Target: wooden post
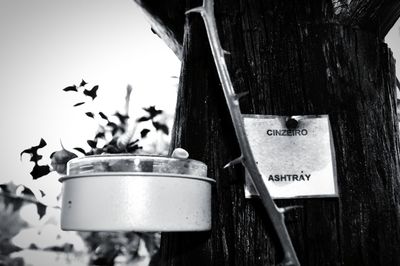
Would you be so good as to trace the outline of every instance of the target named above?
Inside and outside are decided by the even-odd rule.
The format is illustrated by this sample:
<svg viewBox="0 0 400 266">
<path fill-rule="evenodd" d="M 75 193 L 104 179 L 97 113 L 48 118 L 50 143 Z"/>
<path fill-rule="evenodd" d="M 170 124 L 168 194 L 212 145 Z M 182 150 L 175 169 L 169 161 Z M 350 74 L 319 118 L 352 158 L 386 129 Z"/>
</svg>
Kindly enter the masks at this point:
<svg viewBox="0 0 400 266">
<path fill-rule="evenodd" d="M 376 15 L 380 7 L 386 9 L 392 1 L 352 1 L 350 5 L 339 8 L 330 1 L 306 1 L 216 0 L 215 11 L 223 48 L 231 53 L 227 61 L 236 92 L 250 91 L 249 96 L 241 101 L 242 112 L 250 114 L 296 115 L 328 114 L 331 122 L 337 162 L 337 170 L 340 198 L 331 199 L 278 200 L 278 206 L 303 205 L 302 209 L 295 210 L 287 215 L 286 223 L 301 265 L 400 265 L 400 214 L 399 142 L 396 110 L 394 61 L 388 48 L 382 41 L 381 27 L 366 22 L 364 18 L 375 17 L 382 22 L 382 14 Z M 209 168 L 209 176 L 217 180 L 213 195 L 213 223 L 211 232 L 185 233 L 164 233 L 162 239 L 161 262 L 165 265 L 278 265 L 282 255 L 275 234 L 260 201 L 243 199 L 244 169 L 240 166 L 223 171 L 222 166 L 240 154 L 211 54 L 201 17 L 191 14 L 185 22 L 182 58 L 182 68 L 173 140 L 174 146 L 187 149 L 192 158 L 206 162 Z M 198 5 L 198 1 L 190 1 L 189 9 Z M 343 19 L 344 14 L 353 14 L 354 20 L 349 16 Z M 375 9 L 374 2 L 379 2 Z"/>
</svg>

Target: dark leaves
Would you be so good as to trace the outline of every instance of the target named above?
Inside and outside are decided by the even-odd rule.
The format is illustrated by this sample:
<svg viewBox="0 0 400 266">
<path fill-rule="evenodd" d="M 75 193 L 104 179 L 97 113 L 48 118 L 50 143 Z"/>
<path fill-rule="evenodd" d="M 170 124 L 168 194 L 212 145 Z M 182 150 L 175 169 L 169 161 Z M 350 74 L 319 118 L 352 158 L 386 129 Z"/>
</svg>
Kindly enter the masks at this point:
<svg viewBox="0 0 400 266">
<path fill-rule="evenodd" d="M 79 102 L 75 104 L 72 106 L 76 107 L 84 104 L 86 102 Z"/>
<path fill-rule="evenodd" d="M 137 144 L 139 140 L 136 140 L 132 142 L 127 145 L 126 150 L 128 152 L 132 153 L 138 150 L 139 149 L 143 148 L 137 145 L 139 144 Z"/>
<path fill-rule="evenodd" d="M 147 117 L 143 116 L 144 117 L 139 117 L 141 118 L 137 119 L 137 122 L 143 122 L 151 120 L 151 117 Z"/>
<path fill-rule="evenodd" d="M 81 83 L 80 83 L 79 87 L 83 87 L 88 83 L 86 82 L 82 79 Z"/>
<path fill-rule="evenodd" d="M 12 201 L 13 205 L 13 212 L 15 212 L 19 210 L 22 206 L 23 204 L 23 200 L 21 199 L 15 198 L 17 199 L 13 199 Z"/>
<path fill-rule="evenodd" d="M 72 159 L 77 157 L 77 155 L 63 148 L 62 150 L 52 153 L 50 157 L 51 159 L 51 165 L 52 167 L 57 173 L 62 174 L 66 174 L 66 172 L 67 162 Z"/>
<path fill-rule="evenodd" d="M 94 114 L 91 112 L 87 112 L 85 113 L 88 117 L 93 118 L 94 118 Z"/>
<path fill-rule="evenodd" d="M 127 120 L 129 119 L 129 116 L 127 115 L 122 115 L 121 113 L 117 112 L 115 114 L 116 118 L 117 116 L 118 118 L 121 123 L 121 124 L 125 125 Z"/>
<path fill-rule="evenodd" d="M 47 165 L 38 165 L 36 162 L 35 165 L 30 173 L 34 180 L 35 180 L 50 173 L 50 167 Z"/>
<path fill-rule="evenodd" d="M 69 86 L 63 89 L 63 91 L 69 92 L 67 91 L 73 91 L 77 92 L 78 90 L 77 91 L 77 86 L 75 85 L 71 85 L 73 86 Z"/>
<path fill-rule="evenodd" d="M 156 106 L 151 106 L 147 108 L 143 108 L 148 114 L 148 116 L 144 116 L 138 119 L 137 122 L 143 122 L 151 120 L 153 120 L 155 117 L 163 112 L 162 110 L 158 110 L 154 107 Z"/>
<path fill-rule="evenodd" d="M 108 118 L 103 112 L 99 112 L 100 117 L 108 121 Z"/>
<path fill-rule="evenodd" d="M 37 201 L 37 200 L 31 189 L 27 188 L 28 187 L 23 186 L 24 188 L 22 192 L 21 191 L 22 196 L 18 196 L 16 193 L 18 187 L 11 183 L 7 183 L 9 184 L 4 184 L 0 185 L 4 199 L 4 203 L 6 208 L 11 204 L 12 204 L 12 208 L 14 212 L 19 210 L 25 201 L 30 202 L 35 202 L 39 216 L 42 218 L 46 211 L 47 206 Z M 40 191 L 43 197 L 44 196 L 44 192 L 40 190 Z"/>
<path fill-rule="evenodd" d="M 126 146 L 126 151 L 130 153 L 134 153 L 135 152 L 139 149 L 142 149 L 142 147 L 137 145 L 137 144 L 132 145 L 128 144 L 127 148 Z"/>
<path fill-rule="evenodd" d="M 152 123 L 156 130 L 161 130 L 164 134 L 168 135 L 169 133 L 169 129 L 167 125 L 154 121 Z"/>
<path fill-rule="evenodd" d="M 169 130 L 168 126 L 164 124 L 157 121 L 154 121 L 154 118 L 158 115 L 162 114 L 164 112 L 161 110 L 159 110 L 154 107 L 156 106 L 151 106 L 147 108 L 143 108 L 148 114 L 148 116 L 143 116 L 138 119 L 137 118 L 137 122 L 143 122 L 150 121 L 153 123 L 152 124 L 157 131 L 159 130 L 163 132 L 163 133 L 167 135 L 169 134 Z M 141 136 L 142 138 L 146 137 L 149 132 L 149 130 L 147 129 L 143 129 L 141 132 Z"/>
<path fill-rule="evenodd" d="M 37 153 L 38 151 L 38 149 L 42 148 L 47 145 L 47 144 L 43 138 L 40 141 L 39 145 L 35 146 L 32 146 L 31 148 L 23 150 L 20 154 L 21 157 L 24 153 L 25 153 L 29 154 L 31 157 L 30 161 L 35 162 L 37 162 L 43 157 Z"/>
<path fill-rule="evenodd" d="M 98 132 L 97 134 L 96 132 L 95 139 L 104 138 L 105 138 L 105 132 Z"/>
<path fill-rule="evenodd" d="M 118 112 L 115 113 L 116 118 L 117 116 L 122 125 L 126 125 L 126 121 L 130 118 L 129 117 L 128 115 L 124 115 Z"/>
<path fill-rule="evenodd" d="M 87 140 L 88 145 L 92 148 L 95 149 L 97 145 L 97 141 L 93 140 Z"/>
<path fill-rule="evenodd" d="M 74 84 L 63 89 L 63 90 L 67 92 L 70 91 L 78 92 L 78 89 L 82 87 L 83 88 L 87 83 L 83 78 L 79 84 L 79 86 Z M 85 96 L 88 96 L 92 98 L 93 101 L 97 96 L 97 91 L 99 87 L 100 86 L 96 85 L 91 90 L 85 89 L 82 91 Z M 86 102 L 84 100 L 73 105 L 75 107 L 82 105 Z"/>
<path fill-rule="evenodd" d="M 14 203 L 13 202 L 13 198 L 7 197 L 8 196 L 7 195 L 11 194 L 11 191 L 7 184 L 4 184 L 0 185 L 0 186 L 2 190 L 2 194 L 5 195 L 6 195 L 4 198 L 3 202 L 5 206 L 6 209 L 10 204 Z"/>
<path fill-rule="evenodd" d="M 28 196 L 35 197 L 32 191 L 30 191 L 32 190 L 24 186 L 24 189 L 21 193 L 24 195 Z"/>
<path fill-rule="evenodd" d="M 9 255 L 14 252 L 17 252 L 23 250 L 19 247 L 14 245 L 8 238 L 3 238 L 3 236 L 0 242 L 0 265 L 15 266 L 24 265 L 24 263 L 19 260 L 14 260 L 17 258 L 9 258 Z"/>
<path fill-rule="evenodd" d="M 95 86 L 90 90 L 85 89 L 83 92 L 85 95 L 91 97 L 93 101 L 97 96 L 97 91 L 99 87 L 97 84 L 96 86 Z"/>
<path fill-rule="evenodd" d="M 160 110 L 158 110 L 154 107 L 156 106 L 151 106 L 147 108 L 143 108 L 145 111 L 149 113 L 151 119 L 160 114 L 164 111 Z"/>
<path fill-rule="evenodd" d="M 111 128 L 112 135 L 114 135 L 123 127 L 121 127 L 115 123 L 113 122 L 109 122 L 108 121 L 107 126 Z"/>
<path fill-rule="evenodd" d="M 46 212 L 47 206 L 39 202 L 37 203 L 36 204 L 37 208 L 37 212 L 40 218 L 40 219 L 44 216 Z"/>
<path fill-rule="evenodd" d="M 106 153 L 112 154 L 121 153 L 121 151 L 116 145 L 108 144 L 103 147 L 103 151 Z"/>
<path fill-rule="evenodd" d="M 151 130 L 144 128 L 146 129 L 144 129 L 140 132 L 141 138 L 145 138 L 150 131 Z"/>
<path fill-rule="evenodd" d="M 3 192 L 10 193 L 10 189 L 9 189 L 7 184 L 1 184 L 0 187 Z"/>
<path fill-rule="evenodd" d="M 74 150 L 76 150 L 81 153 L 85 155 L 87 154 L 85 150 L 83 148 L 75 147 Z"/>
</svg>

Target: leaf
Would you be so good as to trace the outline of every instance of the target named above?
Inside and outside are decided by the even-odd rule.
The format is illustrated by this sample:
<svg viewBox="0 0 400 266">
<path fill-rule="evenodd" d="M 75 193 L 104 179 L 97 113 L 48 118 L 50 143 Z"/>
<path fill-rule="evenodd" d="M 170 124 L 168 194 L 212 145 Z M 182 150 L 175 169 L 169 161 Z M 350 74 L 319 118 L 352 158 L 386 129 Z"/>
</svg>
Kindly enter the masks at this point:
<svg viewBox="0 0 400 266">
<path fill-rule="evenodd" d="M 135 143 L 137 142 L 132 142 L 128 144 L 126 148 L 127 152 L 132 153 L 138 150 L 138 149 L 142 149 L 142 147 L 138 146 L 139 145 Z"/>
<path fill-rule="evenodd" d="M 85 95 L 91 97 L 93 101 L 97 96 L 97 91 L 99 87 L 97 84 L 96 86 L 95 86 L 90 90 L 85 89 L 83 92 Z"/>
<path fill-rule="evenodd" d="M 143 108 L 145 111 L 149 113 L 151 119 L 155 117 L 163 112 L 162 110 L 158 110 L 154 107 L 156 106 L 151 106 L 147 108 Z"/>
<path fill-rule="evenodd" d="M 7 184 L 1 184 L 0 187 L 1 188 L 3 192 L 10 193 L 11 193 L 10 189 L 9 189 Z"/>
<path fill-rule="evenodd" d="M 126 147 L 126 151 L 130 153 L 132 153 L 139 149 L 143 148 L 139 146 L 138 145 L 139 139 L 137 139 L 129 143 Z"/>
<path fill-rule="evenodd" d="M 42 148 L 46 146 L 48 144 L 46 142 L 42 137 L 38 146 L 36 147 L 41 148 Z"/>
<path fill-rule="evenodd" d="M 91 112 L 87 112 L 85 113 L 88 117 L 93 118 L 94 118 L 94 114 Z"/>
<path fill-rule="evenodd" d="M 95 135 L 95 139 L 104 138 L 105 138 L 105 132 L 99 132 Z"/>
<path fill-rule="evenodd" d="M 168 135 L 169 133 L 169 129 L 167 125 L 159 123 L 160 122 L 156 122 L 152 121 L 154 122 L 152 123 L 156 130 L 161 130 L 164 134 Z"/>
<path fill-rule="evenodd" d="M 0 261 L 1 265 L 14 266 L 23 265 L 25 265 L 17 262 L 18 261 L 12 261 L 15 259 L 9 258 L 9 255 L 14 252 L 17 252 L 22 250 L 20 247 L 16 246 L 7 238 L 3 238 L 3 239 L 4 240 L 0 241 Z M 3 256 L 7 256 L 8 258 L 4 258 Z"/>
<path fill-rule="evenodd" d="M 95 149 L 97 145 L 97 141 L 93 140 L 87 140 L 88 145 L 92 148 Z"/>
<path fill-rule="evenodd" d="M 74 103 L 73 107 L 76 107 L 84 104 L 86 102 L 79 102 L 75 104 Z"/>
<path fill-rule="evenodd" d="M 6 194 L 11 194 L 11 190 L 9 189 L 8 184 L 1 184 L 0 187 L 1 189 L 3 194 L 8 195 Z M 6 196 L 5 196 L 3 200 L 3 204 L 4 203 L 6 210 L 8 206 L 11 202 L 12 204 L 12 199 Z"/>
<path fill-rule="evenodd" d="M 67 163 L 72 159 L 77 157 L 77 155 L 76 154 L 69 151 L 64 148 L 63 149 L 52 153 L 50 157 L 51 159 L 51 165 L 52 167 L 57 173 L 62 174 L 66 174 Z"/>
<path fill-rule="evenodd" d="M 47 165 L 38 165 L 37 162 L 33 168 L 33 169 L 30 173 L 34 180 L 35 180 L 50 173 L 50 167 Z"/>
<path fill-rule="evenodd" d="M 47 206 L 43 204 L 38 202 L 39 203 L 36 203 L 37 208 L 37 212 L 40 218 L 41 219 L 46 213 Z"/>
<path fill-rule="evenodd" d="M 22 206 L 23 204 L 23 200 L 21 199 L 12 199 L 13 208 L 13 212 L 15 212 L 19 210 Z"/>
<path fill-rule="evenodd" d="M 29 187 L 24 186 L 24 189 L 21 193 L 27 196 L 31 196 L 31 197 L 35 198 L 35 196 L 31 189 L 27 188 Z"/>
<path fill-rule="evenodd" d="M 108 124 L 107 122 L 107 126 L 111 127 L 112 131 L 112 135 L 115 135 L 118 131 L 120 128 L 118 125 L 113 122 L 109 122 Z"/>
<path fill-rule="evenodd" d="M 141 134 L 141 138 L 145 138 L 150 131 L 151 130 L 144 128 L 146 129 L 144 129 L 139 133 Z"/>
<path fill-rule="evenodd" d="M 86 151 L 82 148 L 79 147 L 75 147 L 74 150 L 76 150 L 82 153 L 82 154 L 86 155 Z"/>
<path fill-rule="evenodd" d="M 86 82 L 82 79 L 81 83 L 80 83 L 79 87 L 82 87 L 86 85 L 88 83 Z"/>
<path fill-rule="evenodd" d="M 143 122 L 151 120 L 151 117 L 147 117 L 143 116 L 144 117 L 139 117 L 141 118 L 137 119 L 137 122 Z"/>
<path fill-rule="evenodd" d="M 20 154 L 20 158 L 25 153 L 29 154 L 31 157 L 30 161 L 37 163 L 43 156 L 37 153 L 38 149 L 42 148 L 47 145 L 47 144 L 43 138 L 41 138 L 39 145 L 35 146 L 33 146 L 30 148 L 23 150 Z"/>
<path fill-rule="evenodd" d="M 69 91 L 73 91 L 77 92 L 78 91 L 76 85 L 73 85 L 69 86 L 63 89 L 63 91 L 68 92 Z"/>
<path fill-rule="evenodd" d="M 121 153 L 121 150 L 117 147 L 113 145 L 107 145 L 105 146 L 104 146 L 103 150 L 104 152 L 112 154 Z"/>
<path fill-rule="evenodd" d="M 108 121 L 108 118 L 103 112 L 99 112 L 100 117 Z"/>
<path fill-rule="evenodd" d="M 129 116 L 127 115 L 122 115 L 121 113 L 117 112 L 116 111 L 115 116 L 117 116 L 121 123 L 121 124 L 125 125 L 127 120 L 128 118 L 129 120 Z"/>
</svg>

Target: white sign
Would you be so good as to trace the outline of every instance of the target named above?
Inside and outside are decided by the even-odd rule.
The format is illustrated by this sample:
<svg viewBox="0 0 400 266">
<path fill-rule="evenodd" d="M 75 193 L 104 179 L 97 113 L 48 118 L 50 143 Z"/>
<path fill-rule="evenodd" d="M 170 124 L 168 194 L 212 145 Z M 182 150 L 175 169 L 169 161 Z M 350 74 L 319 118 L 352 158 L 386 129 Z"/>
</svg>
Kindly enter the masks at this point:
<svg viewBox="0 0 400 266">
<path fill-rule="evenodd" d="M 334 197 L 338 196 L 334 150 L 331 134 L 329 120 L 327 115 L 315 116 L 296 116 L 292 117 L 299 123 L 295 129 L 289 129 L 286 124 L 288 117 L 282 116 L 244 115 L 244 123 L 250 146 L 259 169 L 270 194 L 274 198 L 317 197 Z M 258 194 L 246 172 L 246 197 L 257 196 Z"/>
</svg>

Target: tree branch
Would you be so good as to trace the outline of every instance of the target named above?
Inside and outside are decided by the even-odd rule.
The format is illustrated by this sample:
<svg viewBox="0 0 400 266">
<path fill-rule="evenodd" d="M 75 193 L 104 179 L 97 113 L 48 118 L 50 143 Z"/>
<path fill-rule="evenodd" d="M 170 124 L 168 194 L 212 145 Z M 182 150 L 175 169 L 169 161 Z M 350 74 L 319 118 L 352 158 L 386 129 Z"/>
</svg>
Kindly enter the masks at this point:
<svg viewBox="0 0 400 266">
<path fill-rule="evenodd" d="M 152 0 L 134 0 L 142 9 L 149 18 L 152 29 L 167 45 L 175 54 L 180 60 L 182 56 L 183 30 L 185 18 L 184 14 L 185 10 L 185 2 L 177 0 L 164 1 Z"/>
<path fill-rule="evenodd" d="M 400 16 L 400 1 L 396 0 L 349 0 L 351 1 L 343 0 L 333 1 L 336 12 L 345 22 L 354 26 L 358 26 L 361 28 L 371 30 L 378 33 L 380 38 L 384 38 L 385 36 L 395 23 Z"/>
</svg>

